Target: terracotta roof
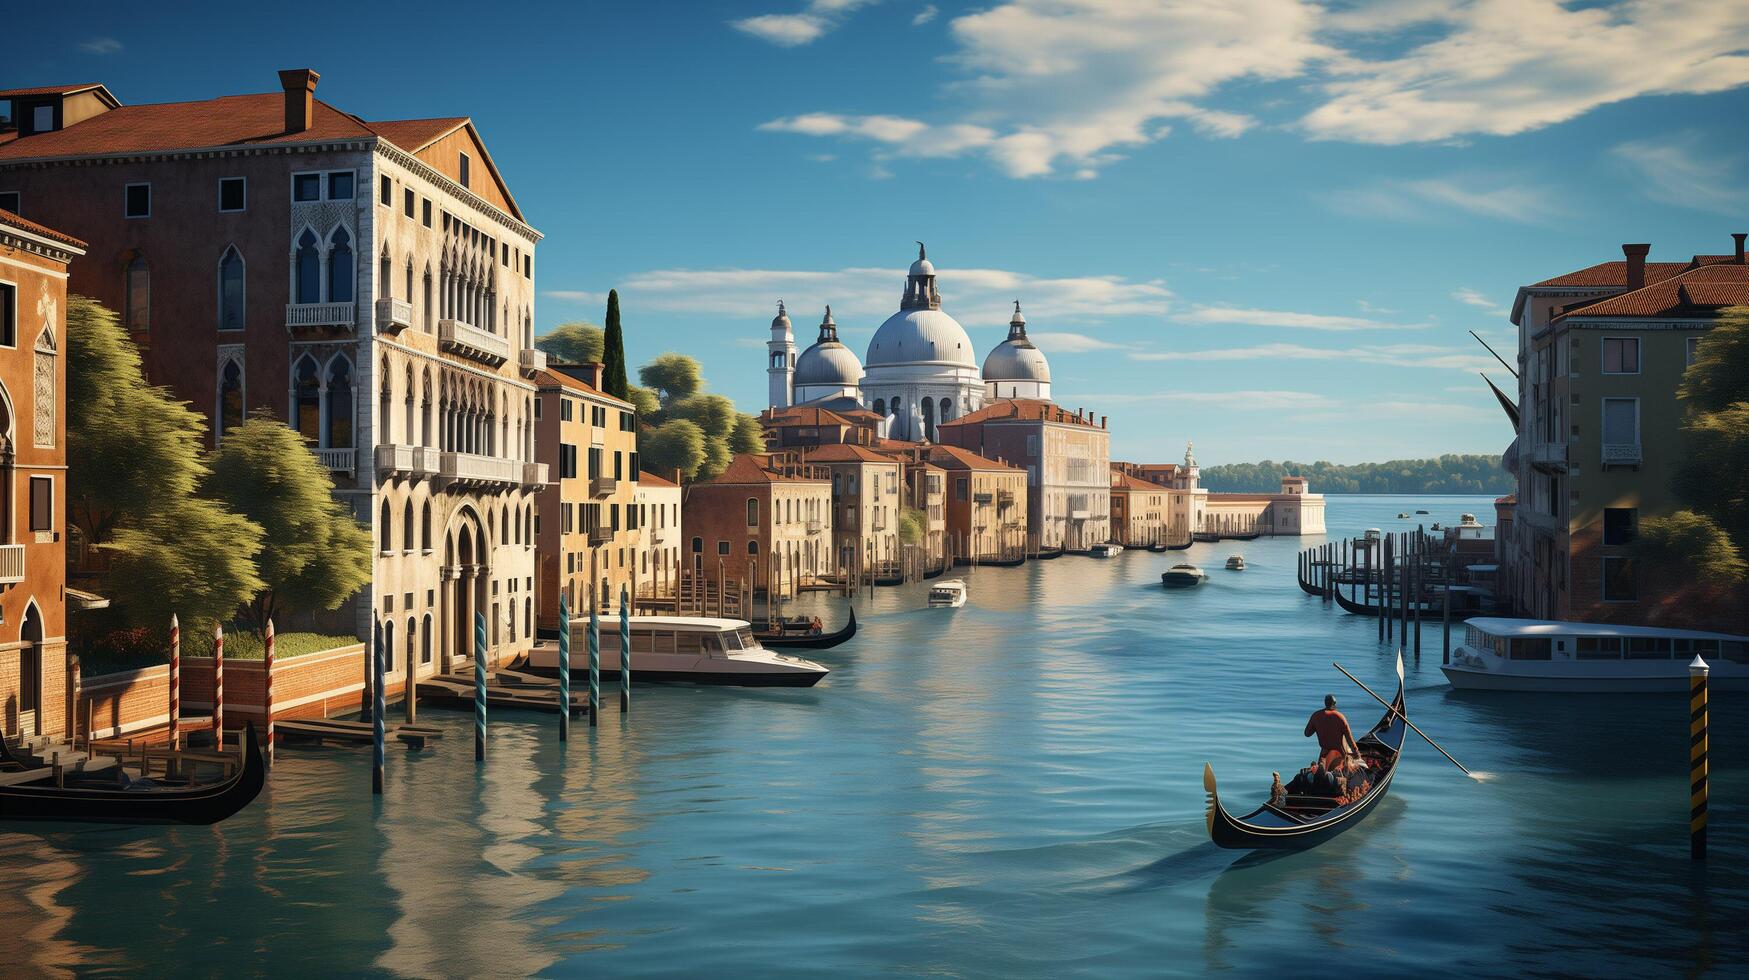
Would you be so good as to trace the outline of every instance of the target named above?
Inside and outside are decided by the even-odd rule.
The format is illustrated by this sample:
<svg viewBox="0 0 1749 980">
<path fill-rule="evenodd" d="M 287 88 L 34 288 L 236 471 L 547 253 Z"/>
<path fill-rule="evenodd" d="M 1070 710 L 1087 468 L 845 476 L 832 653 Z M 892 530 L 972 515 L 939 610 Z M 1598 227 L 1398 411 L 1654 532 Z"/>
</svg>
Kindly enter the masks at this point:
<svg viewBox="0 0 1749 980">
<path fill-rule="evenodd" d="M 1531 288 L 1542 287 L 1625 287 L 1627 282 L 1625 259 L 1601 263 L 1576 271 L 1532 284 Z M 1646 282 L 1650 284 L 1667 279 L 1690 268 L 1693 262 L 1646 262 L 1645 267 Z"/>
<path fill-rule="evenodd" d="M 1306 478 L 1298 476 L 1284 476 L 1281 482 L 1288 483 L 1293 483 L 1304 484 L 1308 483 Z"/>
<path fill-rule="evenodd" d="M 1574 306 L 1554 319 L 1564 321 L 1574 318 L 1625 317 L 1703 318 L 1713 316 L 1722 307 L 1749 303 L 1749 265 L 1734 262 L 1699 265 L 1679 275 L 1637 290 Z"/>
<path fill-rule="evenodd" d="M 1112 473 L 1112 489 L 1116 490 L 1139 491 L 1160 492 L 1167 489 L 1155 483 L 1137 478 L 1115 470 Z"/>
<path fill-rule="evenodd" d="M 370 128 L 408 152 L 415 153 L 441 138 L 466 125 L 469 121 L 468 117 L 444 117 L 440 118 L 390 121 L 369 123 Z"/>
<path fill-rule="evenodd" d="M 589 384 L 567 374 L 549 369 L 544 369 L 535 373 L 534 378 L 537 388 L 563 387 L 628 408 L 634 407 L 630 403 L 603 392 Z"/>
<path fill-rule="evenodd" d="M 791 426 L 850 425 L 849 420 L 835 412 L 822 408 L 807 406 L 799 406 L 780 409 L 768 409 L 762 413 L 762 420 L 765 424 L 779 426 Z"/>
<path fill-rule="evenodd" d="M 955 446 L 943 445 L 931 446 L 929 460 L 944 469 L 953 470 L 1005 471 L 1014 472 L 1024 472 L 1017 468 L 998 461 L 988 459 L 970 451 Z"/>
<path fill-rule="evenodd" d="M 867 462 L 890 463 L 895 462 L 892 456 L 860 446 L 848 444 L 827 444 L 805 450 L 804 457 L 805 461 L 838 462 Z"/>
<path fill-rule="evenodd" d="M 86 248 L 86 243 L 71 236 L 31 221 L 9 211 L 0 210 L 0 225 L 9 225 L 30 233 L 82 249 Z"/>
<path fill-rule="evenodd" d="M 291 134 L 284 131 L 283 92 L 230 96 L 202 101 L 122 106 L 63 129 L 37 134 L 0 146 L 0 161 L 177 150 L 221 146 L 324 141 L 377 136 L 363 121 L 314 99 L 311 126 L 305 131 Z"/>
<path fill-rule="evenodd" d="M 678 488 L 678 484 L 646 471 L 641 471 L 638 476 L 638 485 L 660 488 Z"/>
<path fill-rule="evenodd" d="M 1029 420 L 1084 425 L 1097 428 L 1090 416 L 1079 418 L 1052 402 L 1040 399 L 1012 399 L 995 401 L 973 412 L 950 421 L 939 423 L 939 428 L 974 423 L 1011 420 Z"/>
<path fill-rule="evenodd" d="M 779 468 L 782 464 L 775 463 L 771 454 L 753 453 L 737 454 L 725 469 L 715 477 L 694 485 L 777 483 L 828 483 L 825 479 L 786 474 Z"/>
<path fill-rule="evenodd" d="M 24 98 L 45 95 L 71 95 L 100 88 L 114 102 L 114 98 L 101 83 L 80 83 L 82 84 L 41 86 L 0 90 L 0 99 Z"/>
</svg>

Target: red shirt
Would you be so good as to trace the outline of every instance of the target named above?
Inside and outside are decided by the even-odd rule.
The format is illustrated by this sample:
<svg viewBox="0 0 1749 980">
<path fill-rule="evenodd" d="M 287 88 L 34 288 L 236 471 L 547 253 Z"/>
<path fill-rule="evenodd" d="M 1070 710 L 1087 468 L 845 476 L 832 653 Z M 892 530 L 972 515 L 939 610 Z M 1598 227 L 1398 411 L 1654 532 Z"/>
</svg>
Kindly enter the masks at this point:
<svg viewBox="0 0 1749 980">
<path fill-rule="evenodd" d="M 1345 736 L 1352 741 L 1352 733 L 1346 718 L 1342 713 L 1332 708 L 1325 708 L 1314 712 L 1310 717 L 1304 733 L 1305 736 L 1317 735 L 1320 749 L 1346 751 Z"/>
</svg>

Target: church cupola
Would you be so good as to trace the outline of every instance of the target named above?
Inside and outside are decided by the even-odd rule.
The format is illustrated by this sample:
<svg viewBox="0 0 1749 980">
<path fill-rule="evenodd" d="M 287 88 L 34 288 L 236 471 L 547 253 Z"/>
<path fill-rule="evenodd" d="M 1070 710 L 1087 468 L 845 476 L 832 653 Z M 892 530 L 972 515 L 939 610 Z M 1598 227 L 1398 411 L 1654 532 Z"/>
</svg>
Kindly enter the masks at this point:
<svg viewBox="0 0 1749 980">
<path fill-rule="evenodd" d="M 791 323 L 783 302 L 779 299 L 777 316 L 771 321 L 771 337 L 768 343 L 768 404 L 770 408 L 777 409 L 789 407 L 793 401 L 792 383 L 797 357 Z"/>
<path fill-rule="evenodd" d="M 819 331 L 817 343 L 838 343 L 836 324 L 832 316 L 831 309 L 827 304 L 823 319 L 819 326 Z"/>
<path fill-rule="evenodd" d="M 901 310 L 922 309 L 940 310 L 941 299 L 936 287 L 935 271 L 931 262 L 927 259 L 924 244 L 919 241 L 919 255 L 917 260 L 912 263 L 908 274 L 907 285 L 901 303 Z"/>
<path fill-rule="evenodd" d="M 1026 320 L 1021 310 L 1020 302 L 1017 298 L 1014 305 L 1014 312 L 1010 324 L 1009 341 L 1030 343 L 1026 335 Z"/>
</svg>

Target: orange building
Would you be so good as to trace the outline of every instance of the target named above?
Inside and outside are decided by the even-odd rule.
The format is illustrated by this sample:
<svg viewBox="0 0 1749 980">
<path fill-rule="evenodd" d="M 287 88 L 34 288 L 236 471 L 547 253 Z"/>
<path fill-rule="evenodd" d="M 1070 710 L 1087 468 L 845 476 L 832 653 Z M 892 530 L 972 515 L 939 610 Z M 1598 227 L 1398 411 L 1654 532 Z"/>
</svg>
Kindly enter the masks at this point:
<svg viewBox="0 0 1749 980">
<path fill-rule="evenodd" d="M 1026 471 L 978 455 L 956 446 L 941 445 L 931 448 L 929 461 L 946 472 L 948 486 L 945 498 L 945 521 L 950 550 L 956 561 L 980 561 L 1015 560 L 1025 557 L 1027 546 L 1028 484 Z"/>
<path fill-rule="evenodd" d="M 825 467 L 804 465 L 792 454 L 751 454 L 738 454 L 724 471 L 710 480 L 691 483 L 683 489 L 682 524 L 689 543 L 682 559 L 685 575 L 708 590 L 720 579 L 734 583 L 745 579 L 754 590 L 764 590 L 774 579 L 780 593 L 793 592 L 802 580 L 822 577 L 833 572 L 831 475 Z"/>
<path fill-rule="evenodd" d="M 84 242 L 0 210 L 0 421 L 0 506 L 4 513 L 0 542 L 0 726 L 6 735 L 71 737 L 72 729 L 67 707 L 71 693 L 67 665 L 65 579 L 66 430 L 65 426 L 67 269 L 72 260 L 84 254 Z"/>
</svg>

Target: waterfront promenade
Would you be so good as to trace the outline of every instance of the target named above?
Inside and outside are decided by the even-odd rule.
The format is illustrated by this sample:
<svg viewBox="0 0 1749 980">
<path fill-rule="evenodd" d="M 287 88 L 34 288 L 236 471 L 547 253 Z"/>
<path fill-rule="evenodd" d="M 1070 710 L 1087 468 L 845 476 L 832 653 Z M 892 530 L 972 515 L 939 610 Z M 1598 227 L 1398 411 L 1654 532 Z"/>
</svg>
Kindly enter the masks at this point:
<svg viewBox="0 0 1749 980">
<path fill-rule="evenodd" d="M 427 710 L 420 720 L 451 732 L 424 754 L 390 753 L 386 796 L 369 796 L 369 750 L 284 748 L 263 797 L 237 817 L 213 828 L 102 828 L 50 834 L 0 833 L 0 875 L 34 884 L 0 891 L 0 958 L 21 970 L 217 974 L 248 960 L 278 975 L 799 975 L 892 973 L 973 976 L 1204 974 L 1213 970 L 1446 974 L 1529 972 L 1608 975 L 1727 970 L 1749 958 L 1749 771 L 1739 750 L 1749 732 L 1739 697 L 1714 695 L 1713 857 L 1700 869 L 1686 860 L 1686 700 L 1453 695 L 1438 672 L 1438 622 L 1408 668 L 1409 716 L 1488 781 L 1466 781 L 1424 745 L 1412 742 L 1389 799 L 1359 828 L 1311 852 L 1261 859 L 1215 849 L 1204 832 L 1201 765 L 1213 762 L 1227 794 L 1246 801 L 1267 791 L 1269 771 L 1311 758 L 1304 717 L 1332 691 L 1357 726 L 1377 718 L 1370 701 L 1327 665 L 1335 658 L 1376 688 L 1388 683 L 1392 654 L 1374 643 L 1374 623 L 1326 607 L 1293 585 L 1297 538 L 1195 545 L 1190 551 L 964 570 L 972 601 L 960 611 L 922 609 L 922 587 L 882 589 L 857 605 L 862 631 L 850 644 L 815 655 L 834 671 L 819 687 L 800 691 L 642 686 L 631 713 L 560 746 L 551 716 L 494 714 L 489 762 L 475 768 L 464 714 Z M 1331 534 L 1406 527 L 1394 514 L 1426 507 L 1425 523 L 1486 511 L 1483 498 L 1329 497 Z M 1186 557 L 1209 571 L 1208 586 L 1169 594 L 1158 572 Z M 839 621 L 843 600 L 812 595 L 796 607 Z M 1220 569 L 1234 551 L 1248 558 L 1243 574 Z"/>
</svg>

